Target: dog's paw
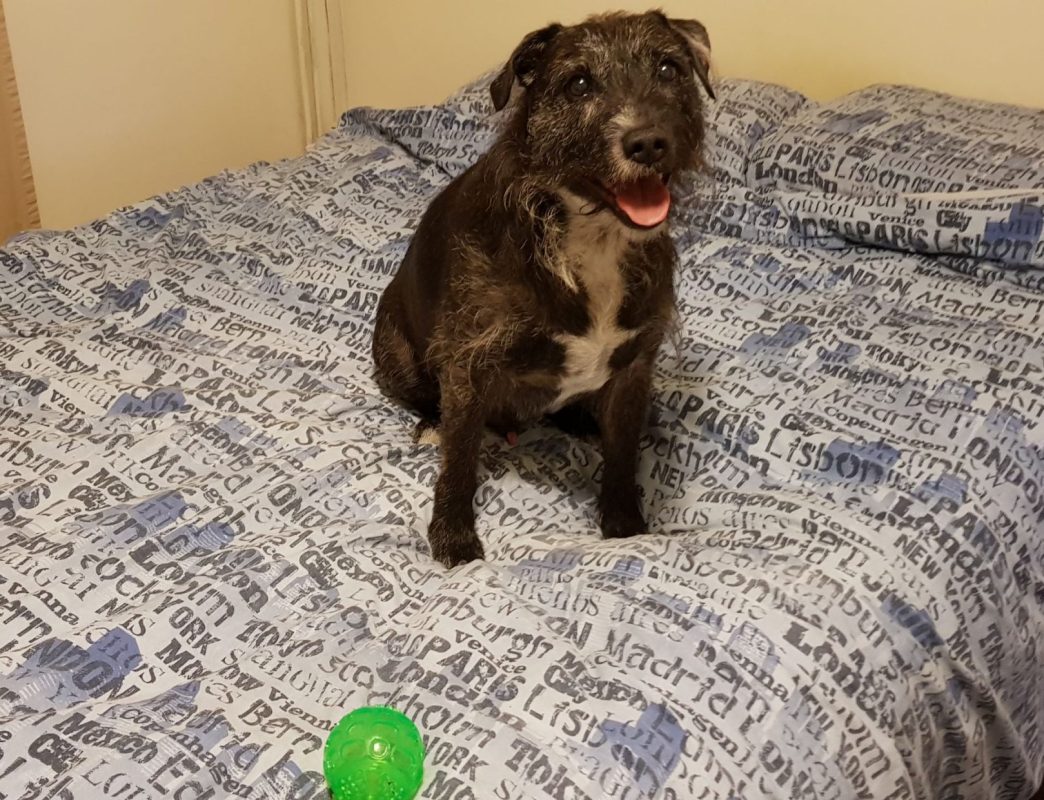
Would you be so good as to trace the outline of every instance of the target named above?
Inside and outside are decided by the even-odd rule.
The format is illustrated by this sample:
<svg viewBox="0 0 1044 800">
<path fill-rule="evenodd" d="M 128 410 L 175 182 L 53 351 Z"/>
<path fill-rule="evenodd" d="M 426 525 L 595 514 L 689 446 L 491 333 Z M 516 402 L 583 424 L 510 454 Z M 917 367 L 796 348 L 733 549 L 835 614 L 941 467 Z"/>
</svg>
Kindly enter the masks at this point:
<svg viewBox="0 0 1044 800">
<path fill-rule="evenodd" d="M 484 555 L 482 544 L 473 528 L 464 526 L 455 526 L 434 518 L 429 526 L 428 536 L 433 558 L 448 568 L 483 559 Z"/>
<path fill-rule="evenodd" d="M 633 503 L 616 504 L 604 509 L 602 514 L 601 527 L 603 538 L 612 539 L 626 538 L 647 533 L 648 527 L 638 506 L 637 502 Z"/>
<path fill-rule="evenodd" d="M 474 537 L 474 539 L 449 542 L 445 542 L 438 546 L 432 545 L 432 554 L 435 559 L 449 569 L 478 560 L 484 560 L 484 550 L 478 538 Z"/>
<path fill-rule="evenodd" d="M 441 439 L 440 432 L 437 421 L 423 419 L 414 427 L 413 439 L 416 444 L 423 445 L 441 447 Z"/>
</svg>

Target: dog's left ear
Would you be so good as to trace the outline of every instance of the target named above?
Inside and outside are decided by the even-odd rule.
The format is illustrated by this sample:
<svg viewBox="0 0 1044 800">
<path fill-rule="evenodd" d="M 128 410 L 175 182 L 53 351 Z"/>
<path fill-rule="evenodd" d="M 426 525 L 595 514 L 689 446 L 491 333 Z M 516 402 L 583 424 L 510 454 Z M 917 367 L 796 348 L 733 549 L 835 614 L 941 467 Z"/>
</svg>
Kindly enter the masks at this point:
<svg viewBox="0 0 1044 800">
<path fill-rule="evenodd" d="M 499 111 L 504 108 L 510 98 L 512 88 L 516 80 L 523 86 L 528 86 L 532 81 L 533 75 L 542 63 L 548 47 L 563 27 L 558 24 L 553 24 L 528 34 L 516 48 L 502 70 L 491 84 L 490 91 L 495 109 Z"/>
<path fill-rule="evenodd" d="M 703 24 L 695 20 L 667 19 L 668 24 L 685 40 L 693 60 L 694 68 L 700 80 L 711 99 L 717 100 L 710 81 L 710 75 L 712 67 L 710 42 L 708 32 Z"/>
</svg>

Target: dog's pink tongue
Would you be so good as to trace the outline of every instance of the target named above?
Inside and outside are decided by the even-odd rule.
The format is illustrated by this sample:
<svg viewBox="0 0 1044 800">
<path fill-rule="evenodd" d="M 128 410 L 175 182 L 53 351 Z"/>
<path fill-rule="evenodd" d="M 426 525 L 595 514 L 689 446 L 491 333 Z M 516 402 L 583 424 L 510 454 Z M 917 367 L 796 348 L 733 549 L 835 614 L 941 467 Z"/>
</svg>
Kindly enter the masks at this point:
<svg viewBox="0 0 1044 800">
<path fill-rule="evenodd" d="M 633 223 L 642 227 L 652 227 L 661 223 L 668 217 L 671 199 L 667 186 L 658 177 L 650 177 L 615 187 L 615 196 L 618 207 Z"/>
</svg>

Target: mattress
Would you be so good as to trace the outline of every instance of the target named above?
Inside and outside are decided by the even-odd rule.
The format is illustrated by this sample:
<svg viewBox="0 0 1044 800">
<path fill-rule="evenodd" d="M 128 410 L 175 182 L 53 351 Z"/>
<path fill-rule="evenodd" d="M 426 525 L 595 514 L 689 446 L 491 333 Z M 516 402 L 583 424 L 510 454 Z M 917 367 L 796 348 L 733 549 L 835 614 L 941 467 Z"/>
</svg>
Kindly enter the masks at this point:
<svg viewBox="0 0 1044 800">
<path fill-rule="evenodd" d="M 651 535 L 613 542 L 600 540 L 593 502 L 601 461 L 597 447 L 538 426 L 521 433 L 517 447 L 487 439 L 475 507 L 487 559 L 448 571 L 432 560 L 424 537 L 439 451 L 411 441 L 412 417 L 383 398 L 373 382 L 369 346 L 375 307 L 428 201 L 486 148 L 497 127 L 480 81 L 439 106 L 395 110 L 355 109 L 301 158 L 221 174 L 70 231 L 24 233 L 0 253 L 0 798 L 326 798 L 320 763 L 326 733 L 343 714 L 365 704 L 393 705 L 415 720 L 426 742 L 424 798 L 873 798 L 1028 798 L 1044 776 L 1044 296 L 1042 113 L 881 86 L 826 105 L 764 83 L 724 81 L 708 153 L 716 173 L 682 191 L 672 228 L 679 250 L 679 335 L 661 352 L 639 474 Z"/>
</svg>

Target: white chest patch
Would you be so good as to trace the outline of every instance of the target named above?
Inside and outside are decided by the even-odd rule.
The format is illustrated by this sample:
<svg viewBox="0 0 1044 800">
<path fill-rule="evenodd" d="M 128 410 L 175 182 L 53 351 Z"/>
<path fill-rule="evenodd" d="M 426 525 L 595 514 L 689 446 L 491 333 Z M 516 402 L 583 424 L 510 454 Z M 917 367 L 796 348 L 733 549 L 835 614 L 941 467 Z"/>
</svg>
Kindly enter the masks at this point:
<svg viewBox="0 0 1044 800">
<path fill-rule="evenodd" d="M 614 220 L 606 233 L 605 224 L 593 221 L 579 223 L 571 230 L 563 253 L 573 274 L 587 291 L 590 325 L 583 335 L 560 335 L 555 338 L 565 347 L 565 371 L 559 386 L 559 393 L 551 405 L 550 411 L 558 410 L 574 397 L 600 389 L 610 378 L 609 361 L 614 351 L 634 336 L 635 332 L 622 330 L 617 324 L 617 315 L 624 296 L 625 286 L 619 263 L 631 242 L 624 232 L 617 232 L 612 229 L 620 227 Z"/>
</svg>

